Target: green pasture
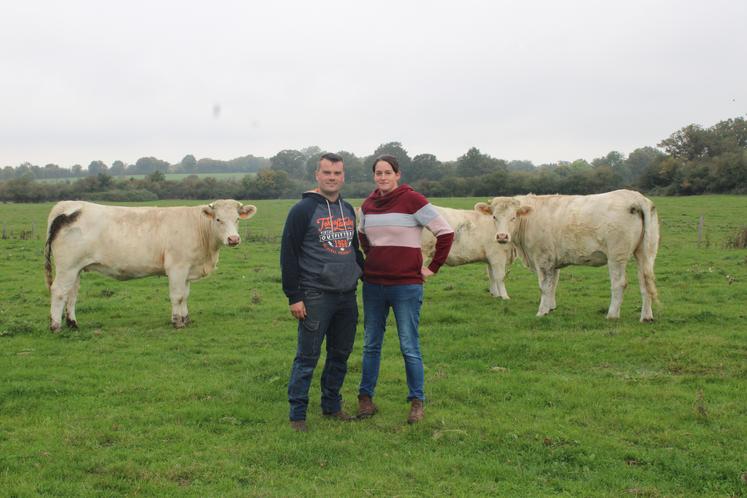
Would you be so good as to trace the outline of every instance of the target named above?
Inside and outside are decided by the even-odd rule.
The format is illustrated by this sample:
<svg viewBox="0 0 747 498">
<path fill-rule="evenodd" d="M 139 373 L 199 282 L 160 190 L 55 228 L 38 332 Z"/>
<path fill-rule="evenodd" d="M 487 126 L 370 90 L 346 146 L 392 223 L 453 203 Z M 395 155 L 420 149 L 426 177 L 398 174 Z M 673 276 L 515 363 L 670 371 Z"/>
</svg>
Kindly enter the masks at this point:
<svg viewBox="0 0 747 498">
<path fill-rule="evenodd" d="M 312 386 L 308 433 L 293 433 L 287 425 L 286 386 L 296 343 L 296 326 L 280 288 L 279 235 L 291 200 L 257 201 L 258 215 L 241 225 L 242 245 L 223 249 L 216 273 L 193 284 L 189 301 L 192 324 L 184 330 L 171 329 L 167 279 L 160 276 L 124 282 L 84 273 L 78 304 L 79 330 L 52 335 L 47 329 L 49 298 L 43 275 L 43 241 L 49 205 L 0 204 L 0 223 L 7 237 L 0 240 L 0 496 L 551 496 L 747 496 L 747 250 L 725 248 L 726 240 L 747 222 L 747 196 L 654 198 L 659 210 L 663 236 L 656 267 L 660 299 L 653 324 L 638 323 L 640 301 L 634 261 L 630 264 L 621 320 L 608 322 L 609 284 L 606 268 L 570 267 L 561 271 L 557 310 L 545 318 L 534 317 L 540 295 L 535 276 L 516 262 L 505 282 L 512 301 L 491 298 L 483 264 L 444 269 L 427 283 L 421 325 L 428 402 L 425 422 L 408 427 L 405 375 L 393 324 L 387 334 L 376 401 L 381 411 L 372 419 L 349 423 L 328 421 L 320 416 L 318 374 Z M 361 325 L 343 392 L 349 410 L 354 411 L 361 366 Z M 470 209 L 479 199 L 431 199 L 436 204 Z M 701 243 L 696 239 L 699 216 L 705 221 Z"/>
</svg>

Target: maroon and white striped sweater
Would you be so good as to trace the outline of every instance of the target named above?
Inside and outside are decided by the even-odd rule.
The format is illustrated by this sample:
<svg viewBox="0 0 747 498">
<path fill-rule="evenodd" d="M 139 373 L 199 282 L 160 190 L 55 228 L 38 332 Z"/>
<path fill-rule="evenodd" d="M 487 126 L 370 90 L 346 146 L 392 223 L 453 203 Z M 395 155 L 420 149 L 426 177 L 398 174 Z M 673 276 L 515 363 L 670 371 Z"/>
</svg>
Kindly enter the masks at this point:
<svg viewBox="0 0 747 498">
<path fill-rule="evenodd" d="M 454 232 L 447 222 L 433 207 L 424 196 L 413 190 L 408 184 L 404 184 L 388 194 L 382 195 L 378 188 L 365 200 L 361 208 L 361 219 L 359 227 L 359 236 L 362 248 L 367 257 L 364 266 L 364 281 L 373 284 L 390 285 L 423 284 L 421 269 L 423 262 L 421 250 L 421 237 L 423 227 L 429 230 L 437 237 L 436 250 L 428 269 L 436 274 L 446 260 L 454 238 Z"/>
</svg>

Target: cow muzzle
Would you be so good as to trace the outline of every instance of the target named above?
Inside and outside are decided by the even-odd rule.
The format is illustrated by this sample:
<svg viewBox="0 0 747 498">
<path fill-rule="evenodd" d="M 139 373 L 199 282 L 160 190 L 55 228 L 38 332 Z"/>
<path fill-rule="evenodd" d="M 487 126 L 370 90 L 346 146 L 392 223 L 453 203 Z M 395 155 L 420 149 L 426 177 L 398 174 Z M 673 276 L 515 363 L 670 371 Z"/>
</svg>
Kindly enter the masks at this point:
<svg viewBox="0 0 747 498">
<path fill-rule="evenodd" d="M 510 242 L 510 238 L 508 234 L 506 233 L 497 233 L 496 236 L 496 241 L 500 244 L 506 244 L 506 243 Z"/>
<path fill-rule="evenodd" d="M 227 245 L 231 246 L 235 246 L 239 245 L 241 240 L 239 235 L 232 235 L 228 237 L 227 241 Z"/>
</svg>

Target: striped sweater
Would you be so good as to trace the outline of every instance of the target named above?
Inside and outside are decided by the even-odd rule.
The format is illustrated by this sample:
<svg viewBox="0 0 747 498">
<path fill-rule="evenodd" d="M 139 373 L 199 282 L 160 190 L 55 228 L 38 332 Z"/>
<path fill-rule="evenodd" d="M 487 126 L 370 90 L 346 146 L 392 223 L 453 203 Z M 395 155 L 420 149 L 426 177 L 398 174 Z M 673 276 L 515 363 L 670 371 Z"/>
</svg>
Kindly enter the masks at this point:
<svg viewBox="0 0 747 498">
<path fill-rule="evenodd" d="M 447 222 L 434 208 L 423 195 L 414 191 L 409 185 L 404 184 L 383 197 L 377 188 L 364 202 L 361 208 L 361 219 L 359 227 L 359 235 L 361 246 L 367 257 L 364 266 L 364 281 L 373 284 L 389 285 L 422 284 L 423 280 L 421 272 L 423 261 L 421 250 L 421 237 L 424 226 L 437 237 L 436 250 L 428 269 L 436 274 L 446 260 L 454 237 L 454 232 Z"/>
</svg>

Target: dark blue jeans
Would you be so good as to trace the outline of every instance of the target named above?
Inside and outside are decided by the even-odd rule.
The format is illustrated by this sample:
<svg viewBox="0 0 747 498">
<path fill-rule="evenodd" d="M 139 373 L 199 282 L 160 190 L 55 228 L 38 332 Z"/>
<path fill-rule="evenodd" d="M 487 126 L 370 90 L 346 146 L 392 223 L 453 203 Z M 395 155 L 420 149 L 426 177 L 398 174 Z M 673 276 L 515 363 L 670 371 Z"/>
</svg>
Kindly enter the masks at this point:
<svg viewBox="0 0 747 498">
<path fill-rule="evenodd" d="M 343 293 L 329 293 L 311 289 L 306 289 L 303 298 L 307 314 L 306 319 L 298 322 L 298 340 L 297 351 L 292 367 L 288 389 L 288 398 L 290 406 L 290 420 L 305 420 L 309 397 L 309 390 L 314 370 L 320 356 L 322 343 L 326 335 L 326 359 L 321 378 L 321 402 L 322 412 L 326 414 L 336 413 L 341 410 L 342 398 L 340 392 L 347 370 L 347 360 L 353 348 L 358 317 L 358 310 L 355 291 Z"/>
<path fill-rule="evenodd" d="M 393 309 L 396 321 L 401 351 L 404 360 L 408 390 L 408 401 L 415 399 L 425 400 L 424 387 L 424 370 L 419 341 L 419 324 L 420 312 L 423 300 L 423 285 L 383 285 L 364 283 L 363 288 L 364 318 L 364 341 L 362 365 L 362 377 L 358 393 L 373 397 L 379 374 L 381 352 L 389 309 Z"/>
</svg>

